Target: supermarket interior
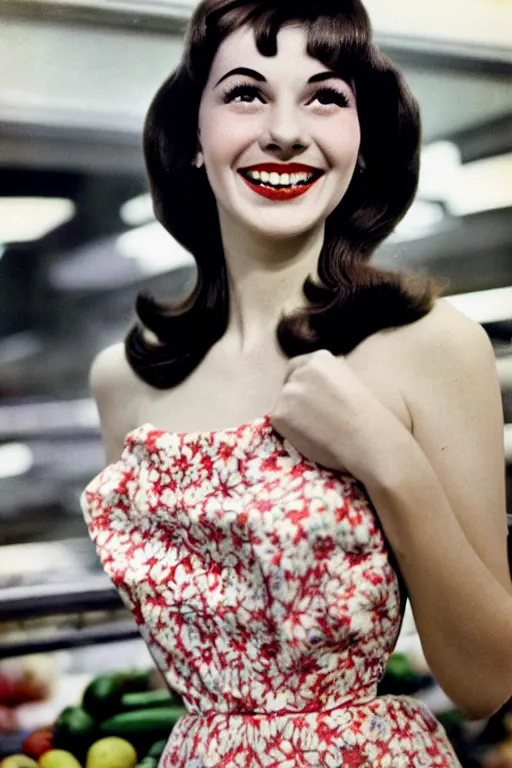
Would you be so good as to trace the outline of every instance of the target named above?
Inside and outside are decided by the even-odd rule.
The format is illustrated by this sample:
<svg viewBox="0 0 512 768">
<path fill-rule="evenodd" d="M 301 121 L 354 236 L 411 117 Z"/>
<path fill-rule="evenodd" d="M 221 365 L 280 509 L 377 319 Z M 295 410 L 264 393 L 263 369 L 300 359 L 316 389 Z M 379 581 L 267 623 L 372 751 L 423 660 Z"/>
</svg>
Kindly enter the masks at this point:
<svg viewBox="0 0 512 768">
<path fill-rule="evenodd" d="M 118 738 L 127 751 L 113 756 L 110 768 L 156 767 L 170 731 L 185 709 L 179 693 L 169 689 L 155 666 L 132 618 L 101 566 L 85 525 L 79 499 L 85 486 L 106 465 L 98 414 L 89 386 L 90 363 L 103 348 L 122 340 L 135 317 L 135 299 L 142 290 L 162 300 L 183 297 L 195 283 L 195 259 L 155 221 L 146 177 L 141 141 L 144 118 L 154 92 L 179 62 L 194 0 L 3 0 L 0 4 L 0 579 L 0 768 L 73 768 L 87 762 L 87 768 L 105 768 L 89 749 L 101 738 Z M 422 118 L 421 175 L 416 199 L 407 215 L 372 258 L 374 264 L 391 269 L 409 269 L 448 280 L 446 300 L 483 326 L 492 343 L 502 392 L 508 516 L 512 511 L 512 0 L 446 0 L 428 5 L 417 0 L 367 0 L 378 45 L 401 69 L 420 105 Z M 409 604 L 399 638 L 381 683 L 381 693 L 408 694 L 426 703 L 445 728 L 463 768 L 512 768 L 512 701 L 487 720 L 468 720 L 441 689 L 428 669 Z M 75 755 L 75 763 L 42 761 L 50 745 Z"/>
</svg>

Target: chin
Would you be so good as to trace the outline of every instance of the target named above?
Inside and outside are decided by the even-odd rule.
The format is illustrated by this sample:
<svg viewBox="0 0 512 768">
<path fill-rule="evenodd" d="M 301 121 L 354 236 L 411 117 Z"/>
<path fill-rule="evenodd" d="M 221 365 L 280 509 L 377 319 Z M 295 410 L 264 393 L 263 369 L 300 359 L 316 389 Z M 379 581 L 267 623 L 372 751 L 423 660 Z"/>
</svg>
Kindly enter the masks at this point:
<svg viewBox="0 0 512 768">
<path fill-rule="evenodd" d="M 310 222 L 299 225 L 293 225 L 293 223 L 285 224 L 274 223 L 267 226 L 262 226 L 262 223 L 250 225 L 245 221 L 243 227 L 256 236 L 269 239 L 280 240 L 289 240 L 303 235 L 319 228 L 319 222 Z M 323 227 L 323 222 L 320 223 Z"/>
<path fill-rule="evenodd" d="M 295 211 L 291 208 L 278 210 L 259 211 L 255 216 L 246 214 L 237 217 L 239 225 L 250 232 L 260 237 L 269 237 L 277 239 L 286 239 L 296 237 L 323 227 L 327 216 L 326 212 L 322 211 L 322 215 L 308 215 L 304 216 L 304 212 L 300 213 Z"/>
</svg>

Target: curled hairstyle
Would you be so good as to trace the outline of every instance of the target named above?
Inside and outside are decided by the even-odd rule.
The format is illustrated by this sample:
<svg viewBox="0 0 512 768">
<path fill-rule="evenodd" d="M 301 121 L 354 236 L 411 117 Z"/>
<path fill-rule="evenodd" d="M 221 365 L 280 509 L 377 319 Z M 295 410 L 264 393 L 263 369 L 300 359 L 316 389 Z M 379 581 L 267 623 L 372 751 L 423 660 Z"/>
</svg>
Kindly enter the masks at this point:
<svg viewBox="0 0 512 768">
<path fill-rule="evenodd" d="M 125 341 L 127 357 L 134 371 L 146 382 L 160 389 L 172 387 L 188 376 L 227 328 L 229 303 L 228 284 L 215 198 L 205 172 L 192 166 L 196 152 L 199 103 L 217 50 L 228 35 L 246 24 L 252 28 L 259 53 L 269 57 L 277 54 L 277 33 L 284 24 L 300 24 L 307 32 L 307 53 L 355 85 L 364 171 L 356 171 L 342 200 L 326 220 L 324 240 L 318 262 L 319 284 L 308 275 L 303 286 L 307 307 L 281 317 L 275 333 L 282 351 L 290 357 L 324 348 L 336 355 L 346 354 L 369 335 L 381 329 L 408 324 L 427 314 L 442 287 L 429 277 L 379 269 L 367 263 L 376 247 L 390 234 L 409 208 L 416 190 L 419 172 L 420 122 L 418 106 L 397 69 L 373 44 L 370 20 L 360 0 L 203 0 L 191 18 L 181 64 L 160 88 L 150 106 L 144 128 L 144 152 L 156 217 L 169 233 L 191 253 L 197 262 L 197 281 L 192 292 L 179 303 L 160 304 L 144 293 L 137 296 L 136 309 L 140 321 L 129 332 Z"/>
</svg>

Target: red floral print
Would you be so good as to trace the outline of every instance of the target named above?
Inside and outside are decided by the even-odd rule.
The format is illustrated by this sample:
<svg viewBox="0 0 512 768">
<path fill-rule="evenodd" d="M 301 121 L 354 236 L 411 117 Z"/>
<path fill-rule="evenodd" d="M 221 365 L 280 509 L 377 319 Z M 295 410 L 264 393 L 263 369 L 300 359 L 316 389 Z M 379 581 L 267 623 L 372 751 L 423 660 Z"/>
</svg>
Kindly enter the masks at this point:
<svg viewBox="0 0 512 768">
<path fill-rule="evenodd" d="M 128 433 L 122 457 L 92 480 L 82 494 L 82 510 L 104 568 L 132 613 L 155 661 L 171 687 L 182 695 L 187 712 L 173 728 L 159 768 L 340 768 L 346 766 L 389 768 L 451 768 L 460 766 L 440 725 L 423 705 L 409 697 L 376 696 L 376 688 L 397 639 L 401 621 L 399 587 L 382 534 L 362 485 L 352 476 L 326 469 L 308 460 L 274 430 L 267 415 L 249 424 L 226 430 L 182 434 L 165 432 L 147 424 Z"/>
</svg>

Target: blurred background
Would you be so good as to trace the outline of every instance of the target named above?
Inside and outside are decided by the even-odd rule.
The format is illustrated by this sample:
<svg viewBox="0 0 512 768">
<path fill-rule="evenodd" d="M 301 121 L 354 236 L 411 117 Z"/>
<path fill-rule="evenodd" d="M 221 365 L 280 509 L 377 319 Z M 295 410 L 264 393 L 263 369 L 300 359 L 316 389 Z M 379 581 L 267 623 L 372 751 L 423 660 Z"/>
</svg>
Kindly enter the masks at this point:
<svg viewBox="0 0 512 768">
<path fill-rule="evenodd" d="M 181 296 L 195 282 L 194 260 L 154 222 L 147 190 L 141 146 L 142 123 L 152 95 L 179 61 L 185 27 L 195 0 L 0 0 L 0 656 L 20 672 L 26 653 L 34 654 L 52 679 L 52 695 L 3 724 L 4 744 L 17 732 L 51 720 L 57 708 L 76 701 L 85 679 L 102 670 L 150 662 L 130 620 L 102 573 L 86 532 L 78 502 L 83 487 L 105 464 L 96 410 L 88 388 L 88 371 L 93 357 L 105 346 L 121 340 L 134 318 L 134 296 L 143 288 L 161 298 Z M 421 106 L 423 121 L 422 173 L 416 204 L 373 261 L 386 267 L 409 268 L 449 279 L 448 300 L 484 326 L 494 346 L 504 402 L 508 513 L 512 507 L 512 0 L 367 0 L 379 45 L 402 69 Z M 507 737 L 506 717 L 479 726 L 464 724 L 455 714 L 449 724 L 466 765 L 483 765 L 487 748 Z M 398 649 L 409 675 L 441 716 L 454 710 L 429 677 L 409 616 Z"/>
</svg>

